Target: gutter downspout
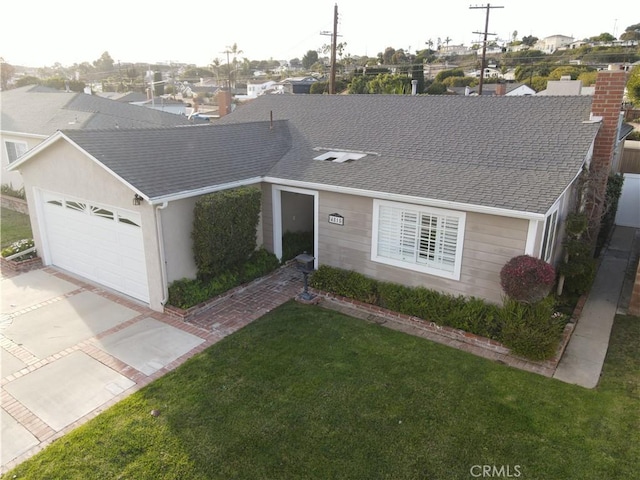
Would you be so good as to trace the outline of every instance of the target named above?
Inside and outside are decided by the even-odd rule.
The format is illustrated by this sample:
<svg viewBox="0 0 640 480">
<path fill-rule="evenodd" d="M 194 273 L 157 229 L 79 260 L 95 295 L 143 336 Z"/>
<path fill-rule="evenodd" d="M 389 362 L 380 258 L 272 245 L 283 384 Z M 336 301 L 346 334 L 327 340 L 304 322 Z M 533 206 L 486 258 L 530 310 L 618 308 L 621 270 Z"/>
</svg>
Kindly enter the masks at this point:
<svg viewBox="0 0 640 480">
<path fill-rule="evenodd" d="M 164 209 L 168 206 L 168 202 L 166 201 L 161 204 L 156 206 L 156 222 L 158 242 L 158 247 L 160 256 L 161 278 L 163 294 L 161 301 L 163 308 L 168 300 L 168 284 L 166 266 L 166 261 L 165 248 L 162 228 L 161 213 L 160 211 Z"/>
</svg>

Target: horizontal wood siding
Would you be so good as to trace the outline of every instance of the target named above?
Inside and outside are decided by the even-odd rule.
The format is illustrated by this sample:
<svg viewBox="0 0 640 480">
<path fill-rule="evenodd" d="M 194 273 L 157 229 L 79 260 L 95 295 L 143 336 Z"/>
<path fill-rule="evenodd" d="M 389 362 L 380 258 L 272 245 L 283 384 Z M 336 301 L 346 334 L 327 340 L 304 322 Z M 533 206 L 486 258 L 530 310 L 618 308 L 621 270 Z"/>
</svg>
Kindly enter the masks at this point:
<svg viewBox="0 0 640 480">
<path fill-rule="evenodd" d="M 352 270 L 380 280 L 413 286 L 421 286 L 438 291 L 457 295 L 476 296 L 498 303 L 502 301 L 502 292 L 499 279 L 499 272 L 506 262 L 514 256 L 524 254 L 528 228 L 528 220 L 467 212 L 461 276 L 459 281 L 447 279 L 378 263 L 371 261 L 371 251 L 373 200 L 369 198 L 352 196 L 335 193 L 320 192 L 319 203 L 319 264 Z M 344 226 L 329 224 L 328 217 L 332 212 L 344 216 Z"/>
<path fill-rule="evenodd" d="M 318 251 L 318 258 L 319 263 L 352 270 L 362 271 L 362 266 L 370 257 L 372 209 L 373 200 L 369 198 L 344 195 L 328 192 L 319 192 Z M 344 216 L 344 225 L 329 224 L 329 215 L 335 213 Z"/>
</svg>

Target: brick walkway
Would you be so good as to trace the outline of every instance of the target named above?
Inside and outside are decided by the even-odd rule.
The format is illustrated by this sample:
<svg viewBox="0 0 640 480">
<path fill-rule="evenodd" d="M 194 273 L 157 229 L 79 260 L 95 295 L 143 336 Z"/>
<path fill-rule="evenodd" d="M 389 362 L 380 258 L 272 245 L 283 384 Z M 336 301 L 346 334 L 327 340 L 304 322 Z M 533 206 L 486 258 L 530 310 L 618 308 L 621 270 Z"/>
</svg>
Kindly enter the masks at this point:
<svg viewBox="0 0 640 480">
<path fill-rule="evenodd" d="M 279 269 L 271 275 L 254 282 L 246 287 L 227 296 L 200 313 L 189 318 L 187 322 L 224 337 L 247 325 L 272 310 L 293 298 L 302 291 L 303 283 L 302 274 L 293 266 L 287 266 Z"/>
</svg>

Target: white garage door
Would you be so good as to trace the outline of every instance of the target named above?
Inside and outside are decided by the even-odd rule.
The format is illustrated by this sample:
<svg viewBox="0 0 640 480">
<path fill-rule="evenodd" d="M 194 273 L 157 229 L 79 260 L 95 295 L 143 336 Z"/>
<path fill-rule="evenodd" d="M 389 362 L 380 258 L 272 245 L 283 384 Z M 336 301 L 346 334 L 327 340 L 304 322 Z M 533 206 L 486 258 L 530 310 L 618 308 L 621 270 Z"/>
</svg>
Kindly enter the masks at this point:
<svg viewBox="0 0 640 480">
<path fill-rule="evenodd" d="M 137 213 L 94 204 L 80 200 L 74 200 L 46 192 L 43 196 L 43 209 L 46 231 L 45 236 L 50 263 L 66 270 L 148 303 L 149 298 L 147 277 L 140 217 Z"/>
</svg>

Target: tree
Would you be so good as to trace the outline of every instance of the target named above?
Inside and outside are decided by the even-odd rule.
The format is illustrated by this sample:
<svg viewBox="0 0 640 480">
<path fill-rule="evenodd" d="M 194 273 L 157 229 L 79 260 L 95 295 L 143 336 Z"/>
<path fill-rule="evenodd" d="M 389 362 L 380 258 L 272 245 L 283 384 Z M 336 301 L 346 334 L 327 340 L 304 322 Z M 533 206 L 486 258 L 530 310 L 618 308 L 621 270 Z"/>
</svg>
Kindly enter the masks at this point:
<svg viewBox="0 0 640 480">
<path fill-rule="evenodd" d="M 404 76 L 389 74 L 378 74 L 376 77 L 369 81 L 367 86 L 370 94 L 404 94 L 410 92 L 411 89 L 409 77 Z"/>
<path fill-rule="evenodd" d="M 367 89 L 367 79 L 362 75 L 358 75 L 353 77 L 353 78 L 349 84 L 348 89 L 348 94 L 365 94 L 369 93 Z"/>
<path fill-rule="evenodd" d="M 620 40 L 626 41 L 635 40 L 640 40 L 640 23 L 634 25 L 632 25 L 626 28 L 624 33 L 620 36 Z"/>
<path fill-rule="evenodd" d="M 9 83 L 13 76 L 15 72 L 15 68 L 8 63 L 4 62 L 4 59 L 0 58 L 0 90 L 6 90 Z"/>
<path fill-rule="evenodd" d="M 446 85 L 444 83 L 438 82 L 434 82 L 426 89 L 426 93 L 430 95 L 441 95 L 446 93 L 447 89 Z"/>
<path fill-rule="evenodd" d="M 387 47 L 384 52 L 379 54 L 379 59 L 381 64 L 385 64 L 388 65 L 393 63 L 393 56 L 395 55 L 396 51 L 395 49 L 391 47 Z"/>
<path fill-rule="evenodd" d="M 93 62 L 94 66 L 98 72 L 110 72 L 114 70 L 114 61 L 106 50 L 101 56 L 101 57 Z"/>
<path fill-rule="evenodd" d="M 592 67 L 580 66 L 562 66 L 564 67 L 559 67 L 550 72 L 548 76 L 548 80 L 560 80 L 564 76 L 570 76 L 572 80 L 578 79 L 581 73 L 596 70 Z"/>
<path fill-rule="evenodd" d="M 464 77 L 464 71 L 461 69 L 453 69 L 449 70 L 444 70 L 440 72 L 436 75 L 435 80 L 437 82 L 443 82 L 446 78 L 453 77 Z"/>
<path fill-rule="evenodd" d="M 319 56 L 318 52 L 314 50 L 310 50 L 303 56 L 302 60 L 302 64 L 303 68 L 308 70 L 311 69 L 312 65 L 313 65 L 318 62 Z"/>
<path fill-rule="evenodd" d="M 535 43 L 540 39 L 537 37 L 533 36 L 529 35 L 531 36 L 525 36 L 522 38 L 522 42 L 524 45 L 531 46 L 535 45 Z"/>
<path fill-rule="evenodd" d="M 20 87 L 28 85 L 35 85 L 39 84 L 39 80 L 37 77 L 33 76 L 26 76 L 19 78 L 15 83 L 16 87 Z"/>
<path fill-rule="evenodd" d="M 616 38 L 612 35 L 609 33 L 601 33 L 601 34 L 597 36 L 591 37 L 588 39 L 594 42 L 611 42 L 615 40 Z"/>
<path fill-rule="evenodd" d="M 628 96 L 631 101 L 636 105 L 640 105 L 640 66 L 635 66 L 630 72 L 626 87 Z"/>
</svg>

